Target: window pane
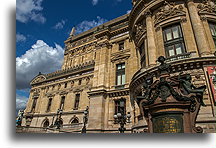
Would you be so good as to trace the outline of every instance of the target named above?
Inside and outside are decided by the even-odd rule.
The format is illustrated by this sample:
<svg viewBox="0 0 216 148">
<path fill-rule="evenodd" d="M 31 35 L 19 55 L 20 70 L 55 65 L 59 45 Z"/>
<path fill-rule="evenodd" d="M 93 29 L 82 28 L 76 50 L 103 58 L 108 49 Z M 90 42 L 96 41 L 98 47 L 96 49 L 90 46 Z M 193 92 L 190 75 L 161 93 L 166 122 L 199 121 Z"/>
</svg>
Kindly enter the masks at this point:
<svg viewBox="0 0 216 148">
<path fill-rule="evenodd" d="M 179 28 L 180 27 L 176 26 L 172 28 L 173 34 L 174 39 L 181 37 L 179 35 Z"/>
<path fill-rule="evenodd" d="M 175 45 L 176 49 L 176 54 L 179 55 L 177 54 L 182 54 L 182 48 L 181 44 L 177 44 Z"/>
<path fill-rule="evenodd" d="M 117 85 L 121 85 L 121 75 L 118 75 L 117 78 Z"/>
<path fill-rule="evenodd" d="M 216 26 L 214 24 L 210 24 L 210 28 L 212 35 L 212 36 L 216 36 Z"/>
<path fill-rule="evenodd" d="M 118 70 L 121 69 L 121 64 L 117 65 L 117 68 Z"/>
<path fill-rule="evenodd" d="M 125 69 L 125 64 L 122 64 L 122 69 Z"/>
<path fill-rule="evenodd" d="M 122 84 L 125 84 L 125 74 L 123 74 L 122 77 Z"/>
<path fill-rule="evenodd" d="M 169 46 L 165 49 L 167 49 L 169 56 L 174 56 L 175 54 L 173 46 Z"/>
<path fill-rule="evenodd" d="M 167 41 L 172 39 L 171 29 L 168 29 L 164 32 L 166 33 L 166 37 Z"/>
</svg>

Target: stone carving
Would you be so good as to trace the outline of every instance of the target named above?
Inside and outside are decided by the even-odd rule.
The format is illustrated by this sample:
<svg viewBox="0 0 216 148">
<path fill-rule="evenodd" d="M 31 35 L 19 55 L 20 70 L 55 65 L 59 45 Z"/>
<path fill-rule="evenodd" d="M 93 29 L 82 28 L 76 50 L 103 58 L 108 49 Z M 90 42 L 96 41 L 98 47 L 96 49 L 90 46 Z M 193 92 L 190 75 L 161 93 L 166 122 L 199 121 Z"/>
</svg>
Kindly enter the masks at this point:
<svg viewBox="0 0 216 148">
<path fill-rule="evenodd" d="M 203 3 L 198 4 L 197 9 L 198 7 L 198 12 L 199 14 L 212 13 L 215 15 L 216 9 L 215 2 L 214 2 L 211 0 L 204 0 Z"/>
<path fill-rule="evenodd" d="M 203 101 L 203 94 L 206 88 L 206 86 L 205 85 L 197 88 L 191 83 L 191 76 L 190 74 L 182 75 L 181 74 L 176 78 L 171 78 L 169 74 L 170 70 L 170 65 L 165 63 L 165 58 L 163 57 L 159 57 L 158 60 L 161 64 L 158 68 L 158 70 L 160 73 L 160 77 L 153 84 L 153 78 L 151 75 L 150 77 L 145 79 L 143 86 L 144 92 L 142 96 L 137 97 L 137 100 L 138 104 L 143 103 L 140 105 L 144 106 L 152 104 L 158 99 L 162 102 L 166 102 L 169 97 L 171 96 L 177 100 L 178 101 L 187 101 L 191 102 L 191 105 L 189 109 L 192 112 L 196 110 L 196 99 L 202 106 L 206 106 L 205 105 Z"/>
<path fill-rule="evenodd" d="M 43 81 L 46 80 L 46 77 L 40 73 L 31 81 L 31 83 L 29 84 L 33 85 L 31 84 L 35 84 Z"/>
<path fill-rule="evenodd" d="M 184 95 L 188 95 L 192 93 L 195 93 L 199 100 L 198 100 L 201 104 L 202 106 L 206 106 L 203 101 L 203 94 L 206 88 L 206 86 L 205 85 L 197 88 L 191 83 L 192 78 L 190 74 L 188 74 L 184 76 L 180 75 L 179 76 L 180 86 L 181 90 Z"/>
<path fill-rule="evenodd" d="M 182 9 L 184 9 L 182 5 L 176 5 L 174 2 L 168 3 L 166 0 L 163 5 L 155 15 L 155 19 L 154 23 L 157 24 L 162 21 L 168 18 L 170 18 L 174 16 L 181 15 L 186 15 L 186 12 Z"/>
<path fill-rule="evenodd" d="M 143 93 L 137 92 L 131 92 L 136 94 L 134 95 L 141 111 L 142 116 L 145 117 L 146 121 L 148 125 L 148 132 L 153 133 L 184 133 L 182 132 L 189 133 L 202 133 L 203 131 L 201 127 L 196 127 L 196 122 L 197 116 L 201 106 L 205 106 L 203 99 L 203 94 L 206 88 L 205 84 L 204 86 L 196 87 L 191 83 L 191 74 L 183 74 L 181 73 L 177 76 L 170 76 L 170 69 L 171 65 L 170 65 L 165 62 L 165 58 L 161 56 L 158 58 L 158 62 L 161 64 L 158 66 L 159 76 L 149 74 L 143 78 Z"/>
<path fill-rule="evenodd" d="M 145 26 L 141 23 L 140 23 L 136 25 L 135 26 L 135 30 L 136 32 L 135 37 L 137 41 L 143 34 L 144 33 L 146 32 L 146 28 L 143 27 Z"/>
</svg>

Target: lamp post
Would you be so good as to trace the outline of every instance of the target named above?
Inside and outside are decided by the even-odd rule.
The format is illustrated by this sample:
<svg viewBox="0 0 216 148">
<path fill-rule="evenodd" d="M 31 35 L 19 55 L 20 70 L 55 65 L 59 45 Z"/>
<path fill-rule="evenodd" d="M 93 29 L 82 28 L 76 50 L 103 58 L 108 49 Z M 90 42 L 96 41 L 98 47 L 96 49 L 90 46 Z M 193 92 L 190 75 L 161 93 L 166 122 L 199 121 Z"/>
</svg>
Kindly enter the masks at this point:
<svg viewBox="0 0 216 148">
<path fill-rule="evenodd" d="M 16 125 L 17 127 L 21 126 L 24 112 L 23 110 L 19 110 L 18 115 L 18 117 L 16 121 Z"/>
<path fill-rule="evenodd" d="M 88 116 L 89 110 L 88 112 L 89 108 L 87 105 L 85 112 L 84 110 L 83 124 L 84 123 L 81 133 L 86 133 L 86 125 L 88 121 Z"/>
<path fill-rule="evenodd" d="M 123 132 L 127 129 L 123 126 L 127 123 L 131 123 L 130 122 L 131 115 L 129 111 L 126 116 L 124 109 L 125 107 L 125 102 L 122 98 L 120 101 L 120 112 L 115 115 L 114 116 L 115 121 L 120 124 L 120 128 L 119 129 L 120 133 L 125 133 Z"/>
<path fill-rule="evenodd" d="M 62 109 L 58 109 L 57 112 L 57 118 L 55 123 L 56 127 L 56 129 L 60 129 L 60 125 L 61 127 L 60 122 L 60 121 L 62 113 Z"/>
</svg>

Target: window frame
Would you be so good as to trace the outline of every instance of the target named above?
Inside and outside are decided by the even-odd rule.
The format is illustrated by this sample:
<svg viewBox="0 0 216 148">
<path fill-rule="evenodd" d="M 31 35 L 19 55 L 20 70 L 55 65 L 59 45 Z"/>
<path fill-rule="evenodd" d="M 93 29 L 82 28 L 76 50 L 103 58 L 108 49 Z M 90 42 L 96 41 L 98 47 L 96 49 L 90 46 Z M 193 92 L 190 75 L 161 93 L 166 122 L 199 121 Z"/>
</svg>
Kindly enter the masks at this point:
<svg viewBox="0 0 216 148">
<path fill-rule="evenodd" d="M 30 112 L 35 112 L 37 103 L 37 99 L 39 98 L 33 98 L 33 100 L 31 110 Z"/>
<path fill-rule="evenodd" d="M 122 63 L 118 64 L 116 64 L 116 86 L 125 85 L 126 81 L 126 76 L 125 71 L 126 67 L 125 63 Z M 120 77 L 121 81 L 120 79 L 120 84 L 118 84 L 118 76 L 122 76 Z M 121 69 L 118 69 L 118 68 L 119 64 L 121 66 Z M 123 74 L 125 78 L 124 83 L 123 82 Z M 124 64 L 124 68 L 122 68 L 123 66 Z"/>
<path fill-rule="evenodd" d="M 120 113 L 120 103 L 122 99 L 124 102 L 124 112 L 126 115 L 126 99 L 122 98 L 120 99 L 114 100 L 114 106 L 115 104 L 114 108 L 115 110 L 114 111 L 114 115 L 117 115 L 117 113 Z"/>
<path fill-rule="evenodd" d="M 210 31 L 211 34 L 215 45 L 216 47 L 216 23 L 214 22 L 208 22 Z M 212 28 L 213 30 L 215 35 L 213 35 Z"/>
<path fill-rule="evenodd" d="M 164 45 L 165 53 L 167 58 L 172 57 L 173 57 L 187 53 L 185 43 L 184 41 L 182 29 L 180 24 L 173 24 L 166 27 L 163 27 L 163 32 L 162 30 Z M 177 28 L 178 36 L 176 39 L 174 36 L 174 31 L 173 31 L 177 26 L 178 30 Z M 174 50 L 174 55 L 170 55 L 169 51 L 171 51 L 167 48 L 172 47 L 173 52 Z M 181 53 L 178 54 L 177 51 L 177 47 L 175 47 L 179 45 L 181 47 L 180 50 L 181 48 Z M 171 39 L 168 40 L 167 37 L 167 32 L 170 31 L 171 35 Z"/>
<path fill-rule="evenodd" d="M 64 106 L 66 97 L 65 96 L 61 96 L 61 100 L 59 108 L 60 109 L 64 110 Z"/>
<path fill-rule="evenodd" d="M 76 94 L 75 97 L 74 106 L 74 110 L 78 110 L 79 106 L 80 98 L 81 95 L 80 94 Z"/>
<path fill-rule="evenodd" d="M 47 108 L 46 112 L 50 112 L 53 99 L 54 98 L 49 98 Z"/>
<path fill-rule="evenodd" d="M 121 51 L 125 49 L 125 45 L 123 40 L 122 42 L 120 42 L 118 43 L 119 47 L 119 51 Z"/>
</svg>

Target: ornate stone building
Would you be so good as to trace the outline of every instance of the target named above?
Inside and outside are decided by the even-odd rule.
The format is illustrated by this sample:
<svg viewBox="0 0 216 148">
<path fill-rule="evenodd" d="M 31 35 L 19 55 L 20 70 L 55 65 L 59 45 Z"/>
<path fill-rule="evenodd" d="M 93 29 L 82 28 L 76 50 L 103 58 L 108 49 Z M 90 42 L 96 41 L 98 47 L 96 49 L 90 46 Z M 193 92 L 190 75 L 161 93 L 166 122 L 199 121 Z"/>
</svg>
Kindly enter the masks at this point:
<svg viewBox="0 0 216 148">
<path fill-rule="evenodd" d="M 88 121 L 86 125 L 87 133 L 118 133 L 119 124 L 116 123 L 114 117 L 120 110 L 120 99 L 125 100 L 124 113 L 131 113 L 131 122 L 125 124 L 127 132 L 143 132 L 147 127 L 146 121 L 142 115 L 138 106 L 134 100 L 134 96 L 130 95 L 130 89 L 138 93 L 142 93 L 144 88 L 142 87 L 143 77 L 150 74 L 154 75 L 157 71 L 158 65 L 157 59 L 160 55 L 166 57 L 167 61 L 172 66 L 171 75 L 177 77 L 180 73 L 191 74 L 194 86 L 206 85 L 207 88 L 204 94 L 204 102 L 206 106 L 201 108 L 196 123 L 204 129 L 204 132 L 215 132 L 215 84 L 215 61 L 216 20 L 215 5 L 214 1 L 208 0 L 180 0 L 176 1 L 152 0 L 132 0 L 133 7 L 131 13 L 120 17 L 82 33 L 78 35 L 74 35 L 74 28 L 69 37 L 65 42 L 65 51 L 62 69 L 52 73 L 46 74 L 39 74 L 30 83 L 32 87 L 22 123 L 22 128 L 17 129 L 17 132 L 81 132 L 84 125 L 84 119 L 86 107 L 89 106 L 87 117 Z M 57 131 L 54 125 L 58 117 L 61 128 Z M 62 110 L 61 114 L 57 114 L 58 109 Z"/>
</svg>

